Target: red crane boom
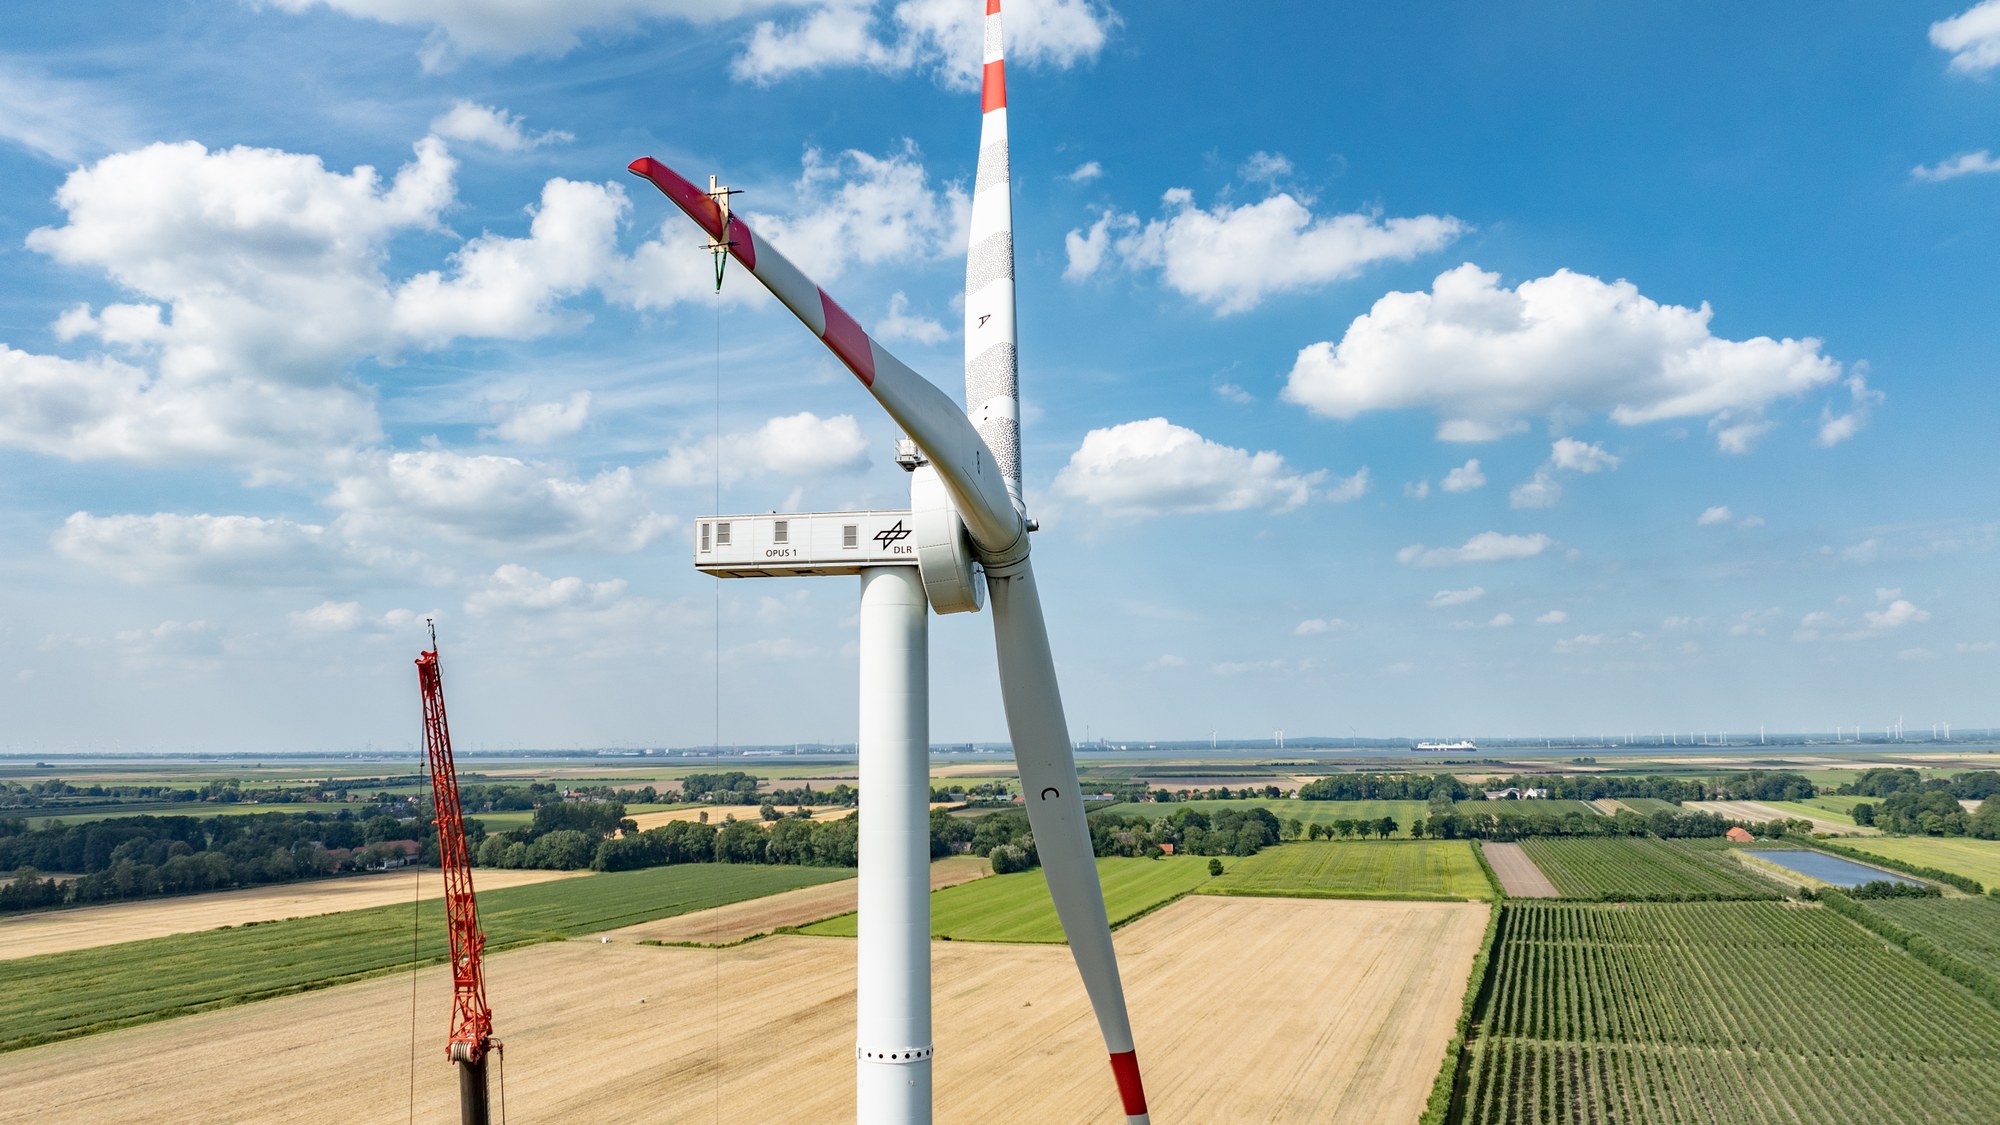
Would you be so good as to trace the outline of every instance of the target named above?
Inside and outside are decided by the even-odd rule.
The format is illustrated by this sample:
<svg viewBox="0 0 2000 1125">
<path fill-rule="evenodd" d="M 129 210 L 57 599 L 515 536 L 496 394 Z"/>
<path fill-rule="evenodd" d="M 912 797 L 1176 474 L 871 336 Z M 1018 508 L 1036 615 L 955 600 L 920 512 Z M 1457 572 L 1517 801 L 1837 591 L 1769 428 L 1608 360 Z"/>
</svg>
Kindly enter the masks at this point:
<svg viewBox="0 0 2000 1125">
<path fill-rule="evenodd" d="M 460 1066 L 461 1108 L 464 1125 L 487 1125 L 486 1054 L 501 1044 L 492 1038 L 492 1012 L 486 1000 L 481 955 L 485 941 L 478 918 L 443 694 L 435 633 L 432 629 L 432 647 L 416 659 L 423 704 L 425 737 L 443 877 L 454 988 L 454 1007 L 447 1047 L 448 1058 Z"/>
</svg>

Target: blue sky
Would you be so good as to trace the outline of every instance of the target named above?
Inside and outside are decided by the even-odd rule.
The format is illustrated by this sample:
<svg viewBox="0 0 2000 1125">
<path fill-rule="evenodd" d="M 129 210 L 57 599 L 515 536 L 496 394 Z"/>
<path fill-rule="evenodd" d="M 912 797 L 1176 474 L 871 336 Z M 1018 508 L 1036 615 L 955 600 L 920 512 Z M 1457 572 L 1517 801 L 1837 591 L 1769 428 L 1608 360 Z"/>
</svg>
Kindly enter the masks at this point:
<svg viewBox="0 0 2000 1125">
<path fill-rule="evenodd" d="M 2000 616 L 1990 592 L 2000 534 L 1992 460 L 2000 328 L 2000 1 L 1881 5 L 1321 5 L 1219 20 L 1204 6 L 1015 0 L 1007 8 L 1027 494 L 1074 734 L 1128 738 L 1595 733 L 1993 724 Z M 17 13 L 0 63 L 0 707 L 7 750 L 289 750 L 411 745 L 420 718 L 409 664 L 438 616 L 462 746 L 575 746 L 851 739 L 854 723 L 853 580 L 712 582 L 690 569 L 689 521 L 706 511 L 903 506 L 890 426 L 819 344 L 741 273 L 711 294 L 698 230 L 623 166 L 643 154 L 744 190 L 736 205 L 902 358 L 958 394 L 965 207 L 977 150 L 977 0 L 220 1 Z M 984 617 L 933 619 L 934 738 L 1004 738 Z"/>
</svg>

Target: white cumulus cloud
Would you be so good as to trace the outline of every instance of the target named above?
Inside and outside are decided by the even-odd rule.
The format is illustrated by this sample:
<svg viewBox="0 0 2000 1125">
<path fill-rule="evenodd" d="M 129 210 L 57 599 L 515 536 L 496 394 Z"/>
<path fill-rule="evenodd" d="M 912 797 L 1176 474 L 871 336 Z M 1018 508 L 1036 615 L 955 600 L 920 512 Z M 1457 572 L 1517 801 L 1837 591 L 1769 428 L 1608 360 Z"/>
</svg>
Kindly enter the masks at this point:
<svg viewBox="0 0 2000 1125">
<path fill-rule="evenodd" d="M 1928 36 L 1934 46 L 1951 54 L 1950 69 L 1955 72 L 1971 75 L 1981 75 L 2000 67 L 2000 0 L 1983 0 L 1970 9 L 1931 25 Z"/>
<path fill-rule="evenodd" d="M 820 0 L 802 5 L 807 11 L 788 22 L 768 21 L 758 23 L 730 70 L 737 79 L 760 83 L 837 68 L 856 67 L 892 73 L 916 71 L 934 74 L 947 86 L 966 90 L 978 86 L 983 52 L 983 6 L 950 0 Z M 1012 65 L 1070 68 L 1095 60 L 1118 22 L 1116 14 L 1096 0 L 1010 0 L 1004 10 L 1007 61 Z"/>
<path fill-rule="evenodd" d="M 576 548 L 623 552 L 639 550 L 673 527 L 673 518 L 652 511 L 651 500 L 629 468 L 610 469 L 584 480 L 515 457 L 425 450 L 367 457 L 336 481 L 326 503 L 342 512 L 340 529 L 356 540 L 423 542 L 439 536 L 460 542 L 549 549 Z"/>
<path fill-rule="evenodd" d="M 1718 445 L 1745 448 L 1766 406 L 1838 380 L 1842 365 L 1820 353 L 1819 340 L 1725 339 L 1710 334 L 1711 309 L 1663 305 L 1644 296 L 1628 281 L 1607 282 L 1565 270 L 1506 289 L 1497 276 L 1468 263 L 1438 276 L 1430 293 L 1390 293 L 1350 324 L 1339 341 L 1315 343 L 1300 351 L 1282 396 L 1324 416 L 1347 419 L 1372 410 L 1429 408 L 1438 416 L 1440 440 L 1490 440 L 1518 430 L 1526 417 L 1551 414 L 1559 408 L 1605 414 L 1624 426 L 1677 418 L 1709 417 L 1718 427 Z"/>
<path fill-rule="evenodd" d="M 1293 631 L 1296 636 L 1314 636 L 1347 629 L 1351 627 L 1347 621 L 1337 617 L 1331 618 L 1309 619 L 1298 622 Z"/>
<path fill-rule="evenodd" d="M 1468 492 L 1482 487 L 1488 482 L 1477 459 L 1469 459 L 1465 464 L 1449 471 L 1442 480 L 1439 487 L 1447 492 L 1458 493 Z"/>
<path fill-rule="evenodd" d="M 430 126 L 432 133 L 448 139 L 483 145 L 503 152 L 521 152 L 552 144 L 564 143 L 574 139 L 572 134 L 557 130 L 531 134 L 524 129 L 525 118 L 494 107 L 477 104 L 465 99 L 457 99 L 447 112 L 434 120 Z"/>
<path fill-rule="evenodd" d="M 1553 507 L 1559 502 L 1563 491 L 1561 484 L 1547 467 L 1543 467 L 1528 481 L 1510 490 L 1509 497 L 1510 506 L 1517 509 L 1541 509 Z"/>
<path fill-rule="evenodd" d="M 1867 629 L 1876 632 L 1886 632 L 1902 628 L 1910 624 L 1928 621 L 1931 616 L 1930 612 L 1922 609 L 1906 599 L 1896 598 L 1880 610 L 1864 611 L 1862 618 Z"/>
<path fill-rule="evenodd" d="M 888 341 L 904 340 L 924 344 L 937 344 L 946 339 L 949 333 L 940 322 L 918 315 L 911 315 L 907 295 L 900 290 L 891 295 L 886 315 L 875 325 L 873 334 L 877 338 Z"/>
<path fill-rule="evenodd" d="M 1408 546 L 1398 552 L 1397 559 L 1402 564 L 1430 567 L 1529 558 L 1542 554 L 1555 541 L 1545 534 L 1510 535 L 1488 530 L 1473 536 L 1460 547 L 1427 547 L 1420 544 Z"/>
<path fill-rule="evenodd" d="M 587 390 L 572 393 L 566 402 L 521 403 L 513 408 L 505 419 L 484 433 L 503 440 L 522 444 L 539 445 L 572 435 L 581 430 L 588 418 L 591 395 Z"/>
<path fill-rule="evenodd" d="M 1607 452 L 1599 445 L 1565 437 L 1556 440 L 1553 444 L 1549 463 L 1552 468 L 1584 474 L 1590 474 L 1617 468 L 1621 462 L 1620 458 Z"/>
<path fill-rule="evenodd" d="M 488 615 L 505 611 L 542 612 L 599 608 L 616 602 L 623 596 L 627 583 L 621 578 L 591 584 L 575 576 L 551 579 L 531 569 L 514 564 L 500 566 L 483 586 L 468 596 L 465 603 L 466 612 L 476 615 Z"/>
<path fill-rule="evenodd" d="M 727 452 L 720 462 L 723 484 L 759 477 L 810 479 L 838 473 L 853 473 L 863 469 L 869 446 L 856 419 L 851 414 L 822 418 L 810 411 L 769 419 L 754 431 L 725 435 L 719 443 L 712 435 L 693 445 L 674 448 L 666 457 L 643 468 L 644 477 L 672 487 L 685 487 L 712 482 L 716 472 L 718 447 Z"/>
<path fill-rule="evenodd" d="M 1093 160 L 1080 165 L 1069 173 L 1064 179 L 1073 184 L 1081 184 L 1091 182 L 1103 177 L 1104 171 L 1099 162 Z"/>
<path fill-rule="evenodd" d="M 1223 202 L 1208 210 L 1197 205 L 1190 190 L 1175 187 L 1164 194 L 1161 217 L 1142 222 L 1134 213 L 1105 212 L 1087 229 L 1071 230 L 1065 240 L 1070 259 L 1064 275 L 1073 280 L 1091 276 L 1114 258 L 1133 271 L 1157 270 L 1167 286 L 1223 315 L 1250 310 L 1274 294 L 1309 289 L 1358 274 L 1365 266 L 1384 261 L 1404 261 L 1443 248 L 1467 228 L 1457 218 L 1429 215 L 1391 219 L 1355 212 L 1316 216 L 1305 202 L 1283 191 L 1255 203 L 1238 206 Z"/>
<path fill-rule="evenodd" d="M 821 284 L 839 278 L 850 265 L 963 255 L 970 203 L 963 187 L 952 183 L 933 189 L 916 144 L 907 140 L 882 157 L 856 149 L 829 155 L 817 148 L 806 149 L 800 177 L 793 186 L 794 204 L 782 213 L 768 214 L 756 208 L 746 208 L 752 229 L 778 247 L 810 277 Z"/>
<path fill-rule="evenodd" d="M 1283 456 L 1273 451 L 1251 452 L 1208 440 L 1192 430 L 1157 417 L 1090 431 L 1053 482 L 1056 491 L 1114 515 L 1127 516 L 1262 509 L 1285 512 L 1307 503 L 1327 477 L 1326 471 L 1300 472 L 1288 465 Z M 1365 468 L 1357 487 L 1349 477 L 1333 490 L 1335 499 L 1353 498 L 1339 494 L 1366 489 Z"/>
<path fill-rule="evenodd" d="M 1912 168 L 1910 174 L 1912 179 L 1924 182 L 1939 182 L 1969 175 L 2000 173 L 2000 158 L 1996 158 L 1987 149 L 1960 153 L 1949 159 L 1933 165 L 1919 165 Z"/>
<path fill-rule="evenodd" d="M 1480 585 L 1463 589 L 1451 589 L 1439 590 L 1430 598 L 1428 603 L 1431 608 L 1439 608 L 1463 605 L 1476 601 L 1483 597 L 1486 591 Z"/>
<path fill-rule="evenodd" d="M 59 555 L 128 582 L 145 584 L 182 582 L 221 585 L 308 585 L 323 579 L 340 566 L 343 548 L 325 526 L 252 516 L 166 513 L 100 516 L 78 511 L 67 518 L 50 540 Z"/>
</svg>

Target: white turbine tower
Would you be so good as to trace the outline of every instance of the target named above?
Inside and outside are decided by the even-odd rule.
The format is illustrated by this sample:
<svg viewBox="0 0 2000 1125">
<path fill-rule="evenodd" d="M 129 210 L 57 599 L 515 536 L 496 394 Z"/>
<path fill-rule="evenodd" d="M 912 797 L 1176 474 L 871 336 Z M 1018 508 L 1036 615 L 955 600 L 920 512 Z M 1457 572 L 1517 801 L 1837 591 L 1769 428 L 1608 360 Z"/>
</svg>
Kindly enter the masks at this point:
<svg viewBox="0 0 2000 1125">
<path fill-rule="evenodd" d="M 923 454 L 899 459 L 912 471 L 910 512 L 717 517 L 700 525 L 702 569 L 727 576 L 848 573 L 861 574 L 861 747 L 863 804 L 857 1038 L 857 1120 L 866 1124 L 931 1120 L 928 904 L 926 601 L 940 613 L 976 611 L 990 592 L 1003 703 L 1031 824 L 1049 890 L 1107 1048 L 1128 1125 L 1145 1125 L 1149 1118 L 1040 599 L 1030 563 L 1029 531 L 1020 485 L 1014 284 L 1005 87 L 999 0 L 986 0 L 981 140 L 967 264 L 965 410 L 877 343 L 826 293 L 728 210 L 726 189 L 706 192 L 650 156 L 635 160 L 628 169 L 653 183 L 779 299 L 845 364 Z"/>
</svg>

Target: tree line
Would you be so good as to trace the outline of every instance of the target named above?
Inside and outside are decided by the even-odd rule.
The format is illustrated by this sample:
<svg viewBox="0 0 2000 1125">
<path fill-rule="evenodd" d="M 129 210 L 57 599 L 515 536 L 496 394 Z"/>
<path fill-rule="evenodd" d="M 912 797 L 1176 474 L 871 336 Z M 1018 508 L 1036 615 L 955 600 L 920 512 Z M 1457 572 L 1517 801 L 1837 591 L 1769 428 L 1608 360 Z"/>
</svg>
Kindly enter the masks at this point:
<svg viewBox="0 0 2000 1125">
<path fill-rule="evenodd" d="M 1858 802 L 1850 812 L 1856 823 L 1904 835 L 1963 836 L 1984 839 L 2000 839 L 2000 787 L 2000 771 L 1968 771 L 1945 778 L 1925 778 L 1917 770 L 1904 768 L 1873 768 L 1835 791 L 1842 794 L 1880 798 L 1879 802 Z M 1960 804 L 1964 799 L 1980 802 L 1970 813 Z"/>
<path fill-rule="evenodd" d="M 0 910 L 20 910 L 219 889 L 333 875 L 412 860 L 436 860 L 436 839 L 427 818 L 404 820 L 381 814 L 364 817 L 344 808 L 334 813 L 274 813 L 227 816 L 130 816 L 65 826 L 52 821 L 33 829 L 23 817 L 0 818 L 0 868 L 14 873 L 0 888 Z M 61 872 L 65 878 L 44 877 L 45 872 Z"/>
</svg>

